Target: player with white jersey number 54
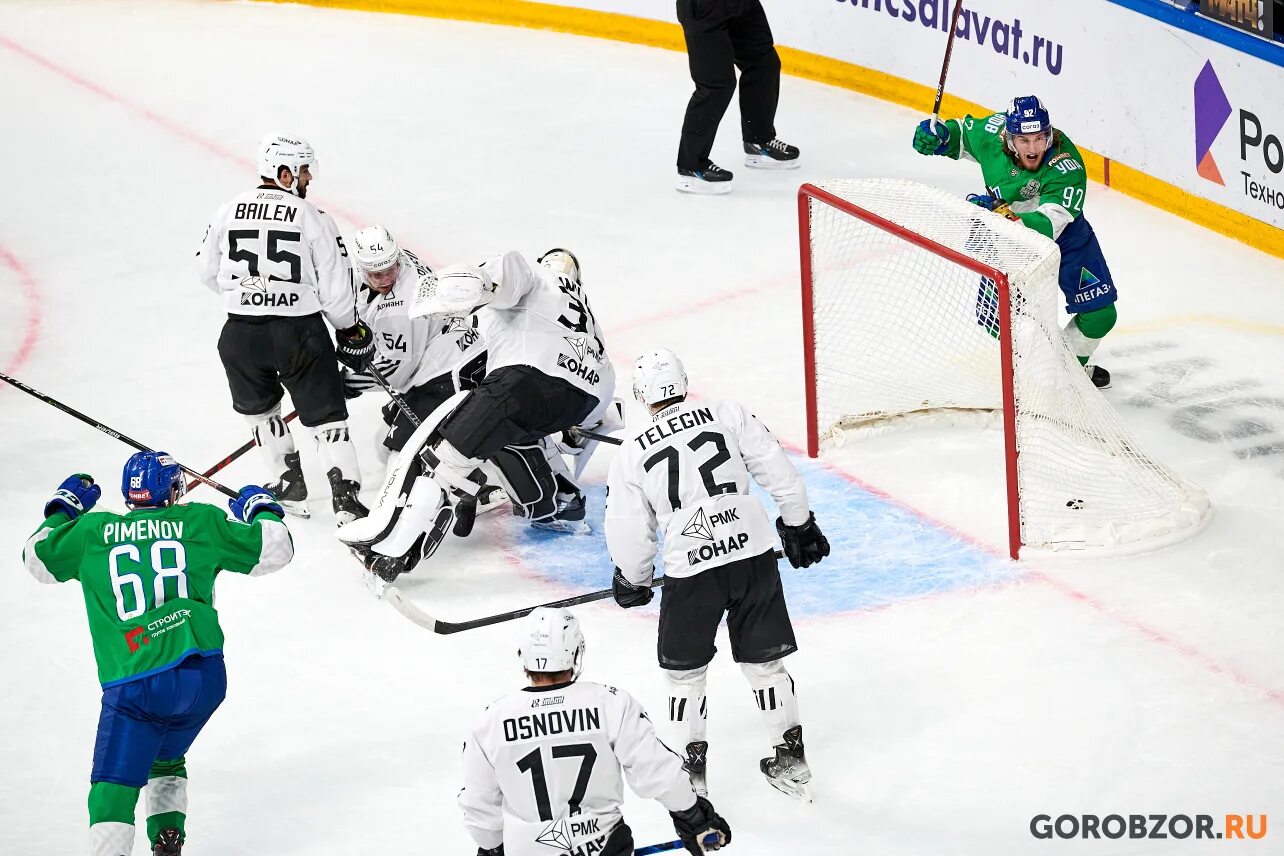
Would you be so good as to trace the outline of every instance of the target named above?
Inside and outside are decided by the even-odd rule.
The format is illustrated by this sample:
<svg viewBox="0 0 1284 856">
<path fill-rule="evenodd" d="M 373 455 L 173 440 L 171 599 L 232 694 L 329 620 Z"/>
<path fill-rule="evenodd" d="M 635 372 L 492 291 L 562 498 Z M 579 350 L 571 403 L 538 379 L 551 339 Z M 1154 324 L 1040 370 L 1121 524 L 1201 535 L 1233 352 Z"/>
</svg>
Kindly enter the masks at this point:
<svg viewBox="0 0 1284 856">
<path fill-rule="evenodd" d="M 632 833 L 621 813 L 624 779 L 638 796 L 659 801 L 669 812 L 684 846 L 694 856 L 729 844 L 732 831 L 706 798 L 695 794 L 679 757 L 659 740 L 644 709 L 628 692 L 609 686 L 577 680 L 583 665 L 585 644 L 578 620 L 569 610 L 540 607 L 524 619 L 518 651 L 529 685 L 492 703 L 463 746 L 464 785 L 458 796 L 466 827 L 479 846 L 478 856 L 544 856 L 550 854 L 629 856 L 635 851 Z"/>
<path fill-rule="evenodd" d="M 715 653 L 714 636 L 726 611 L 733 657 L 749 681 L 775 749 L 775 757 L 761 759 L 760 769 L 774 787 L 797 798 L 809 799 L 806 786 L 812 775 L 805 759 L 794 683 L 782 661 L 797 648 L 777 568 L 774 534 L 778 533 L 793 567 L 808 567 L 829 555 L 829 545 L 809 508 L 805 484 L 771 433 L 745 407 L 732 401 L 688 402 L 687 377 L 681 361 L 669 349 L 659 348 L 636 359 L 633 380 L 634 395 L 650 412 L 651 420 L 628 436 L 610 468 L 605 523 L 608 548 L 616 566 L 613 585 L 616 602 L 627 609 L 651 601 L 658 526 L 664 533 L 664 583 L 659 625 L 658 658 L 670 684 L 670 722 L 686 731 L 687 765 L 697 792 L 707 793 L 706 670 Z M 749 493 L 751 477 L 770 493 L 781 511 L 774 532 L 762 502 Z"/>
<path fill-rule="evenodd" d="M 280 414 L 283 392 L 288 389 L 303 426 L 312 429 L 329 483 L 336 520 L 342 525 L 369 513 L 359 500 L 360 474 L 347 423 L 347 409 L 336 358 L 358 370 L 374 352 L 373 336 L 357 314 L 355 284 L 348 254 L 332 218 L 304 198 L 318 170 L 314 149 L 301 138 L 269 133 L 258 149 L 259 187 L 241 192 L 214 212 L 196 258 L 203 284 L 222 297 L 228 317 L 217 346 L 227 376 L 234 410 L 246 417 L 277 481 L 267 485 L 288 512 L 307 517 L 307 489 L 294 441 Z M 334 327 L 338 342 L 337 353 L 322 318 Z"/>
</svg>

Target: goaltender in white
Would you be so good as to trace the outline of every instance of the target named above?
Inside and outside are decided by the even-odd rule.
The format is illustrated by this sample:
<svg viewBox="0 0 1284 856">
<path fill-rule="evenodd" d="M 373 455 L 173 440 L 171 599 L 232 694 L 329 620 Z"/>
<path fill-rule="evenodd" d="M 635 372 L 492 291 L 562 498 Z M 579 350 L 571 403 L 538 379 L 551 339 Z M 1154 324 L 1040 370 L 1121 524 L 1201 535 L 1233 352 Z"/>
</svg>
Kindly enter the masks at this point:
<svg viewBox="0 0 1284 856">
<path fill-rule="evenodd" d="M 687 850 L 695 856 L 730 843 L 731 830 L 706 798 L 696 796 L 679 757 L 659 740 L 645 711 L 626 690 L 578 680 L 586 646 L 577 618 L 567 609 L 538 608 L 529 614 L 523 624 L 518 653 L 530 685 L 491 704 L 463 747 L 464 785 L 458 797 L 466 828 L 479 846 L 478 856 L 544 856 L 553 852 L 581 856 L 632 856 L 634 845 L 631 831 L 621 815 L 624 777 L 637 795 L 658 800 L 670 812 L 675 828 Z"/>
<path fill-rule="evenodd" d="M 664 578 L 657 653 L 670 685 L 669 721 L 686 729 L 687 766 L 697 793 L 706 794 L 706 671 L 715 653 L 714 636 L 726 611 L 732 653 L 749 682 L 775 748 L 775 757 L 762 759 L 759 767 L 773 788 L 808 801 L 807 785 L 812 775 L 805 759 L 794 683 L 782 660 L 797 649 L 777 567 L 774 533 L 778 535 L 794 568 L 813 565 L 829 554 L 829 546 L 809 509 L 805 484 L 771 433 L 744 406 L 732 401 L 687 402 L 687 377 L 681 361 L 668 349 L 658 348 L 637 358 L 633 378 L 634 395 L 652 414 L 643 426 L 630 432 L 610 468 L 605 523 L 607 545 L 616 567 L 613 582 L 615 600 L 626 609 L 651 601 L 658 526 L 664 533 Z M 781 511 L 774 531 L 761 501 L 748 493 L 751 476 L 770 493 Z"/>
</svg>

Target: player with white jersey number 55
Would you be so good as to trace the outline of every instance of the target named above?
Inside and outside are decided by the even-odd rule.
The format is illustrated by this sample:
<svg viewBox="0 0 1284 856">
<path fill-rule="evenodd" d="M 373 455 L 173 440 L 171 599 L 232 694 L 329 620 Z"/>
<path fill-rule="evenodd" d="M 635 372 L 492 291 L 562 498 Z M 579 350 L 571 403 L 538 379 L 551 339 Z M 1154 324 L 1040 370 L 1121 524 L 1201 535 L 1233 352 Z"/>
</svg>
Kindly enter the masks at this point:
<svg viewBox="0 0 1284 856">
<path fill-rule="evenodd" d="M 664 531 L 664 583 L 659 625 L 658 658 L 670 684 L 670 722 L 686 732 L 688 769 L 698 793 L 707 793 L 706 670 L 715 653 L 714 636 L 726 611 L 733 658 L 740 664 L 767 725 L 776 756 L 760 760 L 760 769 L 774 787 L 792 796 L 809 799 L 806 787 L 812 775 L 805 759 L 794 683 L 782 661 L 797 648 L 777 568 L 774 534 L 778 533 L 793 567 L 808 567 L 829 555 L 829 545 L 809 508 L 805 484 L 771 433 L 745 407 L 732 401 L 689 402 L 685 368 L 674 353 L 661 347 L 637 358 L 633 378 L 634 395 L 652 414 L 648 423 L 630 433 L 610 466 L 605 524 L 608 548 L 616 567 L 613 584 L 616 602 L 627 609 L 651 601 L 658 528 Z M 749 493 L 751 477 L 770 493 L 780 510 L 774 532 L 762 502 Z"/>
<path fill-rule="evenodd" d="M 258 149 L 259 187 L 241 192 L 214 212 L 197 256 L 200 280 L 222 298 L 228 316 L 217 346 L 228 379 L 234 410 L 246 417 L 277 481 L 267 485 L 288 512 L 307 517 L 307 489 L 293 438 L 281 417 L 283 390 L 288 390 L 303 425 L 312 429 L 332 493 L 332 505 L 340 525 L 369 513 L 359 500 L 360 474 L 346 419 L 348 415 L 334 347 L 322 317 L 336 330 L 338 359 L 355 368 L 362 368 L 373 352 L 373 336 L 357 314 L 356 289 L 348 254 L 332 218 L 304 198 L 318 168 L 314 149 L 301 138 L 269 133 Z"/>
<path fill-rule="evenodd" d="M 569 610 L 540 607 L 524 619 L 518 651 L 529 685 L 492 703 L 466 741 L 463 752 L 464 785 L 458 796 L 466 827 L 479 846 L 478 856 L 542 856 L 559 853 L 580 856 L 631 856 L 635 849 L 632 834 L 621 813 L 624 778 L 638 796 L 659 801 L 670 813 L 683 844 L 693 856 L 720 848 L 731 841 L 731 829 L 705 797 L 695 794 L 679 757 L 659 740 L 644 709 L 626 690 L 578 680 L 583 665 L 585 644 L 578 620 Z"/>
</svg>

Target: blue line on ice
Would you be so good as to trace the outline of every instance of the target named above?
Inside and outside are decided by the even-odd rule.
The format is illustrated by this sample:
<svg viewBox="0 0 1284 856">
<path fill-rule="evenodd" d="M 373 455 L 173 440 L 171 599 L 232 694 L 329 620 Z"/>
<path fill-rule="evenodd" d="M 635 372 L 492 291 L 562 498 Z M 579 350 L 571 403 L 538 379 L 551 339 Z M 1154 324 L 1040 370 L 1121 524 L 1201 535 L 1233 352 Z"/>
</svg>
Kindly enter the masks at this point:
<svg viewBox="0 0 1284 856">
<path fill-rule="evenodd" d="M 831 556 L 818 566 L 798 571 L 781 560 L 781 571 L 791 614 L 798 617 L 815 616 L 872 608 L 917 597 L 962 589 L 976 589 L 1018 577 L 1021 573 L 1017 564 L 993 555 L 841 478 L 810 459 L 791 456 L 807 482 L 811 506 L 832 547 Z M 586 591 L 610 587 L 612 569 L 603 534 L 604 484 L 587 485 L 591 535 L 577 536 L 532 530 L 517 518 L 503 521 L 516 530 L 510 547 L 530 569 L 569 588 Z M 774 516 L 774 504 L 767 498 L 767 507 Z"/>
</svg>

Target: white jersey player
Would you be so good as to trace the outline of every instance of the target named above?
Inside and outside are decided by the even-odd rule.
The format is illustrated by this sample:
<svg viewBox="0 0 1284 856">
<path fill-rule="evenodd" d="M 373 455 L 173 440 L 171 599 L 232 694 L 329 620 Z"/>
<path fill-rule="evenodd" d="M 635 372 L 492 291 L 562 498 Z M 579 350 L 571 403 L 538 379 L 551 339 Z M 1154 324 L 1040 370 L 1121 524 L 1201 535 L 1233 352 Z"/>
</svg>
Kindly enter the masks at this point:
<svg viewBox="0 0 1284 856">
<path fill-rule="evenodd" d="M 632 856 L 635 842 L 621 812 L 624 780 L 640 797 L 658 800 L 670 813 L 684 845 L 694 855 L 729 844 L 732 831 L 706 798 L 696 796 L 679 757 L 659 740 L 643 708 L 626 690 L 577 680 L 583 663 L 585 643 L 577 619 L 569 610 L 540 607 L 525 618 L 518 652 L 530 685 L 491 704 L 463 746 L 464 785 L 458 797 L 466 828 L 479 846 L 478 856 Z"/>
<path fill-rule="evenodd" d="M 732 652 L 750 684 L 775 748 L 775 757 L 762 759 L 759 767 L 774 787 L 805 800 L 811 774 L 805 759 L 794 684 L 782 660 L 797 649 L 777 568 L 772 527 L 762 503 L 749 493 L 751 477 L 770 493 L 781 511 L 775 527 L 793 567 L 807 567 L 829 554 L 829 546 L 808 507 L 805 484 L 770 432 L 740 404 L 731 401 L 687 402 L 687 377 L 678 357 L 665 348 L 639 356 L 634 369 L 634 394 L 651 413 L 650 421 L 628 434 L 610 469 L 605 523 L 607 544 L 616 568 L 613 584 L 616 602 L 627 609 L 651 601 L 657 527 L 664 532 L 664 589 L 659 626 L 658 657 L 670 683 L 670 722 L 686 727 L 687 765 L 698 792 L 706 793 L 706 670 L 715 653 L 714 636 L 726 611 Z"/>
<path fill-rule="evenodd" d="M 511 501 L 538 527 L 573 532 L 586 531 L 584 498 L 559 450 L 547 439 L 578 426 L 608 430 L 619 406 L 611 399 L 615 378 L 600 331 L 582 288 L 578 260 L 566 250 L 550 250 L 534 266 L 512 251 L 476 267 L 452 266 L 421 279 L 409 315 L 475 316 L 477 327 L 488 347 L 487 373 L 481 385 L 442 405 L 416 432 L 393 464 L 374 511 L 366 523 L 342 528 L 338 537 L 349 545 L 398 560 L 375 571 L 384 579 L 409 569 L 436 549 L 455 516 L 455 506 L 466 508 L 484 483 L 479 467 L 484 460 L 496 465 Z"/>
<path fill-rule="evenodd" d="M 287 511 L 307 517 L 307 489 L 292 435 L 280 415 L 284 389 L 289 391 L 303 425 L 312 429 L 331 487 L 336 518 L 341 524 L 368 513 L 357 497 L 361 479 L 346 420 L 348 415 L 333 344 L 322 318 L 336 330 L 338 359 L 359 368 L 375 348 L 369 330 L 357 314 L 355 282 L 345 247 L 332 218 L 304 198 L 318 169 L 315 153 L 306 140 L 270 133 L 259 146 L 260 186 L 243 192 L 215 210 L 196 258 L 201 282 L 221 297 L 228 316 L 218 343 L 235 410 L 245 416 L 278 481 L 268 485 Z"/>
<path fill-rule="evenodd" d="M 433 272 L 412 253 L 404 249 L 384 227 L 375 224 L 357 232 L 353 241 L 353 255 L 362 284 L 358 302 L 359 317 L 372 329 L 376 348 L 372 364 L 421 421 L 458 390 L 476 388 L 486 373 L 487 350 L 482 337 L 468 319 L 437 316 L 409 317 L 409 303 L 421 278 Z M 412 432 L 415 424 L 392 403 L 383 409 L 389 430 L 381 445 L 384 453 L 400 451 Z M 367 375 L 353 373 L 345 375 L 345 391 L 350 399 L 376 383 Z"/>
</svg>

